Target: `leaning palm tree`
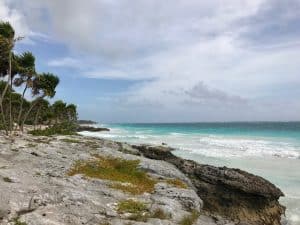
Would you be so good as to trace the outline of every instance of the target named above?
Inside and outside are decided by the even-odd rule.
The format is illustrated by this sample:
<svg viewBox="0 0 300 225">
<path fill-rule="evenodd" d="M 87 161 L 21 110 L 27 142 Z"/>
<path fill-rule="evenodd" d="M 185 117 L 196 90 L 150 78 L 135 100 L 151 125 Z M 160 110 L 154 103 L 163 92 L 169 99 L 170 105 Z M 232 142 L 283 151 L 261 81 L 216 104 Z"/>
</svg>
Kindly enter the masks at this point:
<svg viewBox="0 0 300 225">
<path fill-rule="evenodd" d="M 13 74 L 18 74 L 18 75 L 14 80 L 14 85 L 18 87 L 24 85 L 24 88 L 22 93 L 22 97 L 20 103 L 19 111 L 17 119 L 17 123 L 19 126 L 21 122 L 21 118 L 23 111 L 23 106 L 26 92 L 28 89 L 33 87 L 33 81 L 36 75 L 35 66 L 35 58 L 31 52 L 26 52 L 19 55 L 15 57 L 15 58 L 17 70 L 13 72 L 15 73 Z"/>
<path fill-rule="evenodd" d="M 44 73 L 40 75 L 37 75 L 33 81 L 32 90 L 32 95 L 37 97 L 36 98 L 32 103 L 29 109 L 26 113 L 21 123 L 20 129 L 23 131 L 24 125 L 30 113 L 39 101 L 47 97 L 49 98 L 53 98 L 54 97 L 56 93 L 55 89 L 59 83 L 59 78 L 56 76 L 50 73 Z"/>
</svg>

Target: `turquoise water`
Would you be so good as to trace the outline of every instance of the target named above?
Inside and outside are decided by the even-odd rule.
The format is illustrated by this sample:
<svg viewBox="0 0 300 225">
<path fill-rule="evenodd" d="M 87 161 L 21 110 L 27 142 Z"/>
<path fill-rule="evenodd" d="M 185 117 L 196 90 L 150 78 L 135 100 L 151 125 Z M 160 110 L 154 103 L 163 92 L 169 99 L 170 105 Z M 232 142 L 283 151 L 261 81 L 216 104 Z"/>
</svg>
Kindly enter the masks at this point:
<svg viewBox="0 0 300 225">
<path fill-rule="evenodd" d="M 225 166 L 243 169 L 266 178 L 281 188 L 286 196 L 281 199 L 282 204 L 287 205 L 287 216 L 291 225 L 300 225 L 300 122 L 246 122 L 241 123 L 189 123 L 131 124 L 106 124 L 98 125 L 111 128 L 111 132 L 101 132 L 97 133 L 81 132 L 86 135 L 106 138 L 133 143 L 146 143 L 159 145 L 163 142 L 176 149 L 175 154 L 184 158 L 192 159 L 201 163 L 206 163 L 218 166 Z"/>
</svg>

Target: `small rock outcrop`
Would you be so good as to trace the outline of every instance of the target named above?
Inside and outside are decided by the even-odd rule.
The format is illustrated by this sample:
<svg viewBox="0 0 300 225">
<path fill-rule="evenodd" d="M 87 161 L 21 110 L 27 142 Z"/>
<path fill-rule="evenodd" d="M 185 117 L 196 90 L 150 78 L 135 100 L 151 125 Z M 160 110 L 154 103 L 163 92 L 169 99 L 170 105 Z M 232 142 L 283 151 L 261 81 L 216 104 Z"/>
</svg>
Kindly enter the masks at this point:
<svg viewBox="0 0 300 225">
<path fill-rule="evenodd" d="M 77 131 L 78 132 L 86 131 L 93 132 L 109 131 L 111 130 L 107 128 L 102 128 L 90 126 L 78 126 Z"/>
<path fill-rule="evenodd" d="M 172 149 L 163 146 L 157 147 L 145 145 L 134 145 L 133 147 L 137 149 L 146 157 L 158 160 L 163 160 L 172 164 L 189 177 L 192 183 L 196 189 L 197 193 L 204 203 L 204 210 L 210 215 L 220 215 L 241 224 L 262 225 L 280 225 L 281 216 L 285 213 L 285 208 L 279 204 L 278 200 L 283 194 L 281 190 L 271 183 L 263 178 L 238 169 L 233 169 L 225 167 L 217 167 L 209 165 L 202 165 L 190 160 L 182 159 L 171 153 Z"/>
</svg>

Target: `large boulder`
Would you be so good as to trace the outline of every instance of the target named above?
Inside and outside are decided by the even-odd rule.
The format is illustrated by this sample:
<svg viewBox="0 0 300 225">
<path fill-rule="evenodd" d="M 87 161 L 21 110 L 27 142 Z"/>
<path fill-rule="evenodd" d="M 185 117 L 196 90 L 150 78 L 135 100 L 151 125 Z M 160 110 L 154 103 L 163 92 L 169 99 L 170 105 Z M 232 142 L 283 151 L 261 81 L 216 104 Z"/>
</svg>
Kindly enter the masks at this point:
<svg viewBox="0 0 300 225">
<path fill-rule="evenodd" d="M 190 160 L 182 159 L 172 154 L 172 149 L 161 146 L 135 145 L 133 147 L 139 150 L 144 156 L 152 159 L 163 160 L 173 164 L 185 174 L 189 177 L 196 189 L 197 193 L 204 203 L 204 210 L 211 215 L 220 215 L 226 218 L 246 224 L 265 225 L 280 225 L 281 216 L 285 211 L 285 207 L 279 204 L 278 200 L 283 194 L 281 190 L 265 179 L 238 169 L 233 169 L 225 167 L 217 167 L 209 165 L 202 165 Z"/>
</svg>

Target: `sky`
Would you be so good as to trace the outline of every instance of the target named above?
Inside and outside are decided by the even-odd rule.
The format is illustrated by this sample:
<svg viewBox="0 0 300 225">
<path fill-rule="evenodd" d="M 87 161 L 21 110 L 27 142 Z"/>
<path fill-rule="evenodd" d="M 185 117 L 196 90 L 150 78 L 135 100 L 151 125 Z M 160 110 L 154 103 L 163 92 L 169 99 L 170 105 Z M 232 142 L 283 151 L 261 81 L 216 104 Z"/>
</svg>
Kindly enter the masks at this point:
<svg viewBox="0 0 300 225">
<path fill-rule="evenodd" d="M 0 0 L 0 20 L 9 21 L 14 27 L 18 36 L 26 37 L 15 47 L 15 52 L 32 51 L 37 59 L 36 65 L 39 72 L 51 72 L 59 76 L 61 81 L 54 100 L 61 99 L 78 106 L 80 119 L 90 119 L 105 123 L 112 122 L 188 122 L 231 121 L 285 121 L 300 120 L 300 0 L 212 0 L 208 1 L 194 0 L 73 0 Z"/>
</svg>

